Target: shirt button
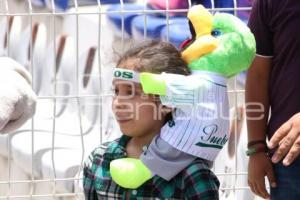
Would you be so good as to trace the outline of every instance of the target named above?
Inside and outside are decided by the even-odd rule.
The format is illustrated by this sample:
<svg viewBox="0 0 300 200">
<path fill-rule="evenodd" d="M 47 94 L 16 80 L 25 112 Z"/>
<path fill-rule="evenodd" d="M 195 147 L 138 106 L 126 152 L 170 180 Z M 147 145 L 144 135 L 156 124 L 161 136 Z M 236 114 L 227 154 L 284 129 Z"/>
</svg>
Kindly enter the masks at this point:
<svg viewBox="0 0 300 200">
<path fill-rule="evenodd" d="M 133 195 L 137 195 L 137 190 L 133 190 L 132 193 Z"/>
</svg>

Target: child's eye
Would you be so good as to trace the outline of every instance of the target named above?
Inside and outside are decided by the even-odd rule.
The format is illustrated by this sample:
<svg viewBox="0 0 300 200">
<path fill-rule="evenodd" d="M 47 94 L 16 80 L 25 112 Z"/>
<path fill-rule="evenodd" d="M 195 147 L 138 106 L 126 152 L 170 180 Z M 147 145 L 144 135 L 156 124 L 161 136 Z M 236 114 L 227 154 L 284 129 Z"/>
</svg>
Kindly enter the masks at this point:
<svg viewBox="0 0 300 200">
<path fill-rule="evenodd" d="M 134 94 L 135 93 L 131 90 L 129 90 L 125 93 L 129 96 L 133 96 Z"/>
<path fill-rule="evenodd" d="M 116 96 L 119 94 L 119 89 L 117 88 L 112 88 L 113 95 Z"/>
<path fill-rule="evenodd" d="M 222 35 L 222 32 L 220 30 L 216 29 L 214 29 L 213 31 L 212 29 L 211 35 L 214 37 L 218 37 Z"/>
<path fill-rule="evenodd" d="M 134 92 L 135 91 L 129 90 L 123 90 L 123 91 L 116 87 L 115 87 L 111 89 L 112 95 L 116 97 L 117 96 L 122 97 L 120 98 L 124 97 L 122 98 L 127 98 L 131 97 L 135 95 Z"/>
</svg>

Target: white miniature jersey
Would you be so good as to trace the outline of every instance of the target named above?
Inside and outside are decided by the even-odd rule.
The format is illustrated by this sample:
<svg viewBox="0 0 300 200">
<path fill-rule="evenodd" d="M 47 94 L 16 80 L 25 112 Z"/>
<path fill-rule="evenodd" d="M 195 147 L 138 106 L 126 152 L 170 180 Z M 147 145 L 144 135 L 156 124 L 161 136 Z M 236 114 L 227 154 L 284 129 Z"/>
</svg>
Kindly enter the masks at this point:
<svg viewBox="0 0 300 200">
<path fill-rule="evenodd" d="M 160 97 L 163 105 L 175 108 L 173 114 L 173 120 L 165 124 L 161 131 L 160 135 L 162 139 L 174 147 L 186 153 L 209 160 L 213 161 L 216 157 L 228 139 L 229 129 L 229 107 L 226 83 L 226 78 L 213 73 L 195 71 L 189 76 L 180 76 L 173 74 L 166 74 L 167 95 Z"/>
</svg>

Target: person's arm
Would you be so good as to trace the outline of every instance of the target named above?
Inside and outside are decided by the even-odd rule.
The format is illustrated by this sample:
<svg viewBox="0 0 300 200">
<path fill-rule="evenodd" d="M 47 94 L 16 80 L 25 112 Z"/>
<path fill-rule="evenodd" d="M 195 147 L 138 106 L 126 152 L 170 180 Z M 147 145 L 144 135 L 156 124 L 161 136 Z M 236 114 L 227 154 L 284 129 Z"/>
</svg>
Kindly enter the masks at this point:
<svg viewBox="0 0 300 200">
<path fill-rule="evenodd" d="M 266 140 L 266 129 L 268 120 L 269 112 L 269 105 L 268 86 L 272 62 L 271 58 L 256 56 L 252 64 L 252 65 L 248 71 L 246 85 L 246 108 L 247 118 L 248 138 L 248 142 L 259 140 Z M 270 160 L 264 152 L 260 152 L 250 156 L 248 170 L 248 183 L 252 191 L 256 194 L 264 198 L 269 198 L 270 196 L 266 189 L 265 185 L 265 181 L 264 177 L 267 176 L 272 187 L 276 186 L 272 165 Z M 256 144 L 256 146 L 263 145 L 265 144 Z"/>
<path fill-rule="evenodd" d="M 83 173 L 83 187 L 84 191 L 85 199 L 90 200 L 96 200 L 98 199 L 96 191 L 94 184 L 95 180 L 95 172 L 92 167 L 94 163 L 94 152 L 89 155 L 84 164 Z"/>
<path fill-rule="evenodd" d="M 290 165 L 295 159 L 299 157 L 300 153 L 300 113 L 297 113 L 292 117 L 278 129 L 272 137 L 269 143 L 269 148 L 273 149 L 274 148 L 278 146 L 279 146 L 272 158 L 272 162 L 276 163 L 283 159 L 284 157 L 283 164 L 286 166 Z"/>
<path fill-rule="evenodd" d="M 269 103 L 268 88 L 269 76 L 271 68 L 271 62 L 272 62 L 271 58 L 267 58 L 258 56 L 256 56 L 251 66 L 248 71 L 247 75 L 246 86 L 246 112 L 247 116 L 248 138 L 249 142 L 256 140 L 266 140 L 266 129 L 268 120 L 269 112 Z"/>
<path fill-rule="evenodd" d="M 93 151 L 90 154 L 84 163 L 83 174 L 83 186 L 85 198 L 87 200 L 97 200 L 98 196 L 97 192 L 107 193 L 109 191 L 101 191 L 102 187 L 96 187 L 94 186 L 99 186 L 100 182 L 109 177 L 109 175 L 107 165 L 108 160 L 105 159 L 104 154 L 108 152 L 107 150 L 112 142 L 105 142 L 99 146 Z M 97 173 L 100 169 L 103 173 Z M 101 199 L 101 197 L 98 198 Z"/>
</svg>

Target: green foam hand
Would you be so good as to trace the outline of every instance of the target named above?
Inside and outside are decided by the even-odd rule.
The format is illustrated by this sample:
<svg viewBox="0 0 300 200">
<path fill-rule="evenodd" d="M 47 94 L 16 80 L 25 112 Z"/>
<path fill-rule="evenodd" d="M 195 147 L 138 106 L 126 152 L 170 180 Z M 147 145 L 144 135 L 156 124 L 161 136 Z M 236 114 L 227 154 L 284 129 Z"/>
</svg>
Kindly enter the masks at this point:
<svg viewBox="0 0 300 200">
<path fill-rule="evenodd" d="M 144 72 L 143 71 L 140 75 L 140 79 L 143 90 L 145 94 L 148 94 L 163 95 L 161 96 L 166 95 L 166 91 L 167 89 L 164 77 L 162 74 L 155 74 Z"/>
<path fill-rule="evenodd" d="M 132 158 L 123 158 L 121 159 L 113 160 L 110 164 L 110 171 L 112 178 L 116 183 L 122 187 L 126 188 L 135 189 L 137 188 L 152 177 L 150 170 L 143 164 L 141 160 Z"/>
</svg>

